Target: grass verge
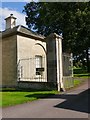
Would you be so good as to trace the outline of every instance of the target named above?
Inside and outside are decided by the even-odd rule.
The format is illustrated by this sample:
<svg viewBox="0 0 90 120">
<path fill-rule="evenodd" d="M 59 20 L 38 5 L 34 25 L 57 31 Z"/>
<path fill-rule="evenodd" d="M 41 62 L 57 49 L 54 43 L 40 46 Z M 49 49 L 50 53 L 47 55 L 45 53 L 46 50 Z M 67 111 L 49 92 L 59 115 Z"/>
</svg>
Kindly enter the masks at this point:
<svg viewBox="0 0 90 120">
<path fill-rule="evenodd" d="M 85 73 L 81 74 L 74 74 L 74 77 L 86 78 L 90 77 L 90 73 Z"/>
<path fill-rule="evenodd" d="M 0 106 L 5 107 L 15 105 L 24 103 L 35 100 L 46 97 L 50 95 L 52 95 L 58 93 L 57 91 L 40 91 L 34 92 L 36 91 L 32 92 L 27 91 L 29 92 L 17 91 L 7 91 L 9 90 L 1 92 L 0 93 L 0 97 L 2 93 L 2 100 L 0 102 Z"/>
<path fill-rule="evenodd" d="M 11 88 L 7 89 L 6 88 L 2 90 L 4 91 L 2 92 L 0 92 L 0 106 L 4 107 L 11 106 L 24 103 L 35 100 L 42 98 L 47 97 L 50 95 L 53 95 L 58 93 L 59 92 L 54 90 L 52 91 L 44 91 L 46 90 L 42 91 L 38 91 L 34 90 L 29 91 L 25 90 L 23 92 L 23 90 L 9 89 Z M 84 82 L 86 80 L 82 81 L 84 80 L 75 79 L 74 82 L 74 87 L 72 88 L 76 87 Z M 72 89 L 71 87 L 70 89 Z"/>
<path fill-rule="evenodd" d="M 74 87 L 81 84 L 82 82 L 83 81 L 77 79 L 75 80 L 74 81 Z"/>
</svg>

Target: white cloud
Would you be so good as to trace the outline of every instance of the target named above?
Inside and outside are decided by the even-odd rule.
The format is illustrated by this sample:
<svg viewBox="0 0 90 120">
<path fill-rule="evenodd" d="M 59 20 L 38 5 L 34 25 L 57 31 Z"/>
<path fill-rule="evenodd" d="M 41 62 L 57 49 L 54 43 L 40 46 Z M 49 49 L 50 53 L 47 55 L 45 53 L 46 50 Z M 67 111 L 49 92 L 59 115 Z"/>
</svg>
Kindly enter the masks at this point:
<svg viewBox="0 0 90 120">
<path fill-rule="evenodd" d="M 1 2 L 34 2 L 32 1 L 37 2 L 89 2 L 90 0 L 7 0 L 9 1 L 5 0 L 1 0 Z"/>
<path fill-rule="evenodd" d="M 11 15 L 9 14 L 13 14 L 15 18 L 16 17 L 17 18 L 16 23 L 16 25 L 22 25 L 26 27 L 27 27 L 26 24 L 25 19 L 25 15 L 24 14 L 14 10 L 11 10 L 7 8 L 0 8 L 0 23 L 2 23 L 0 27 L 0 31 L 5 29 L 5 20 L 3 20 Z"/>
<path fill-rule="evenodd" d="M 0 0 L 3 2 L 33 2 L 35 0 L 7 0 L 9 1 L 5 0 Z"/>
</svg>

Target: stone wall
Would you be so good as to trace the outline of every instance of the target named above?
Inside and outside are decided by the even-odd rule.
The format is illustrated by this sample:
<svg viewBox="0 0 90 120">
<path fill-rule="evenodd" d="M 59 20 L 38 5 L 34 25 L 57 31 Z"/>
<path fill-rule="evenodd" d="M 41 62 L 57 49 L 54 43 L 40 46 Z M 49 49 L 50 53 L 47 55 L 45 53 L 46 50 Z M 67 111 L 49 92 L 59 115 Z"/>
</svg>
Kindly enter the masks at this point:
<svg viewBox="0 0 90 120">
<path fill-rule="evenodd" d="M 46 39 L 38 40 L 38 38 L 35 39 L 31 37 L 32 38 L 19 34 L 21 35 L 14 35 L 10 37 L 4 38 L 3 37 L 2 46 L 2 61 L 3 61 L 2 65 L 2 69 L 3 71 L 2 76 L 3 86 L 9 86 L 7 87 L 14 86 L 25 88 L 33 88 L 37 89 L 52 88 L 58 89 L 59 92 L 61 88 L 62 89 L 64 90 L 63 76 L 62 61 L 62 37 L 54 33 L 51 33 Z M 34 80 L 37 79 L 35 62 L 33 63 L 32 64 L 26 61 L 26 62 L 21 64 L 20 62 L 23 60 L 33 58 L 35 58 L 36 54 L 37 55 L 44 57 L 45 57 L 44 71 L 43 74 L 46 81 L 38 82 L 34 81 L 30 81 L 30 79 Z M 18 73 L 17 69 L 18 65 L 23 68 L 22 71 L 23 75 L 22 79 L 18 79 Z M 27 68 L 29 65 L 30 67 L 30 64 L 33 66 L 28 69 Z"/>
<path fill-rule="evenodd" d="M 47 77 L 46 73 L 47 74 L 46 55 L 46 43 L 43 41 L 38 40 L 22 36 L 18 35 L 17 38 L 17 64 L 19 63 L 20 66 L 22 66 L 22 76 L 21 80 L 26 81 L 24 80 L 29 81 L 30 81 L 30 79 L 36 80 L 34 79 L 37 77 L 36 74 L 35 57 L 37 55 L 42 56 L 43 61 L 42 66 L 43 68 L 44 66 L 44 70 L 43 73 L 44 79 L 48 79 L 45 77 Z"/>
<path fill-rule="evenodd" d="M 61 88 L 63 90 L 64 90 L 63 79 L 63 75 L 62 60 L 62 37 L 56 34 L 56 33 L 52 33 L 46 38 L 47 48 L 47 69 L 48 67 L 47 72 L 47 81 L 51 83 L 52 81 L 52 83 L 56 83 L 57 84 L 57 88 L 59 92 Z"/>
<path fill-rule="evenodd" d="M 2 44 L 2 85 L 3 87 L 7 86 L 11 87 L 9 86 L 16 86 L 17 71 L 17 46 L 16 42 L 17 36 L 15 35 L 10 37 L 4 38 L 3 37 Z"/>
<path fill-rule="evenodd" d="M 20 81 L 19 83 L 18 81 L 17 88 L 31 89 L 42 90 L 54 90 L 55 89 L 56 90 L 57 89 L 56 85 L 52 84 L 53 83 L 49 84 L 47 83 L 49 82 L 36 82 L 24 81 Z M 55 82 L 55 84 L 56 84 L 56 83 Z"/>
</svg>

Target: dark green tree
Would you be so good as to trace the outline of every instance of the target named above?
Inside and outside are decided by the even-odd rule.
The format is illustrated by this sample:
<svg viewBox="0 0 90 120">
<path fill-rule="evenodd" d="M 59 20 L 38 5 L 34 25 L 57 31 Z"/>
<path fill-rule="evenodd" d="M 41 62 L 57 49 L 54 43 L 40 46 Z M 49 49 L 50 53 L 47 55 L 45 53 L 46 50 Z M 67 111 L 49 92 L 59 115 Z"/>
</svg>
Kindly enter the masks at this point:
<svg viewBox="0 0 90 120">
<path fill-rule="evenodd" d="M 23 10 L 26 14 L 27 15 L 26 19 L 26 23 L 31 30 L 33 30 L 32 29 L 38 33 L 46 36 L 53 32 L 54 32 L 60 35 L 62 32 L 64 40 L 63 41 L 63 51 L 67 51 L 75 53 L 73 54 L 76 55 L 83 54 L 84 49 L 85 50 L 88 50 L 90 46 L 90 2 L 70 2 L 55 2 L 57 3 L 49 2 L 39 2 L 37 3 L 33 2 L 29 2 L 31 3 L 27 3 L 24 7 L 24 10 Z"/>
</svg>

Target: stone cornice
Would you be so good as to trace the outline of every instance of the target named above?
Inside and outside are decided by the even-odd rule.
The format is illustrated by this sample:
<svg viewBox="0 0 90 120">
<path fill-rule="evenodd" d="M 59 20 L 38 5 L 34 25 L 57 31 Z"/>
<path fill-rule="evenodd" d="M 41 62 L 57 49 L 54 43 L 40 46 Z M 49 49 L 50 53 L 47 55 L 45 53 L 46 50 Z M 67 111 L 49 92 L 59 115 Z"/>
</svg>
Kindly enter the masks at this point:
<svg viewBox="0 0 90 120">
<path fill-rule="evenodd" d="M 2 38 L 4 38 L 9 37 L 14 35 L 18 35 L 26 37 L 36 39 L 34 40 L 39 40 L 45 42 L 45 37 L 40 35 L 36 34 L 28 29 L 29 28 L 25 28 L 24 26 L 18 25 L 20 26 L 17 26 L 12 29 L 8 29 L 2 32 Z"/>
<path fill-rule="evenodd" d="M 59 39 L 63 39 L 63 37 L 58 35 L 59 34 L 53 33 L 50 34 L 50 35 L 45 38 L 45 40 L 51 39 L 54 40 L 57 38 Z"/>
</svg>

